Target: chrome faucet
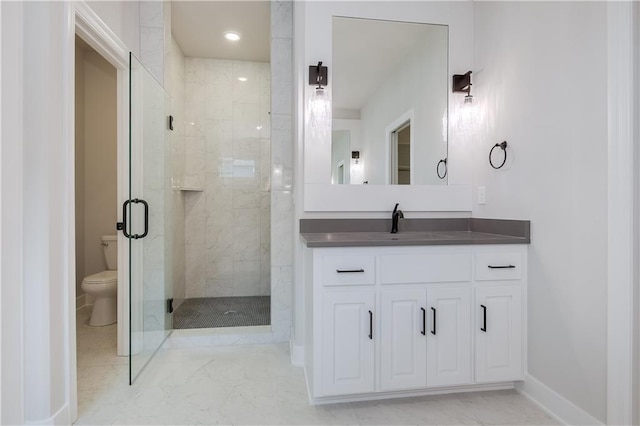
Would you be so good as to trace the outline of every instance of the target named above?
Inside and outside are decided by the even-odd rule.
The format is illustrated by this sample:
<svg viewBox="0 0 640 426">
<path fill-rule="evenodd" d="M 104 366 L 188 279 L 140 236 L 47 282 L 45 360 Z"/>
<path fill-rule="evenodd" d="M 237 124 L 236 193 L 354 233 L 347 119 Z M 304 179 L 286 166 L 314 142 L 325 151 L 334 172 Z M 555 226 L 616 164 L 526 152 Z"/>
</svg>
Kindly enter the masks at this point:
<svg viewBox="0 0 640 426">
<path fill-rule="evenodd" d="M 392 213 L 392 226 L 391 233 L 398 233 L 398 220 L 400 219 L 404 219 L 404 216 L 402 211 L 398 209 L 399 203 L 397 203 L 394 208 L 393 212 Z"/>
</svg>

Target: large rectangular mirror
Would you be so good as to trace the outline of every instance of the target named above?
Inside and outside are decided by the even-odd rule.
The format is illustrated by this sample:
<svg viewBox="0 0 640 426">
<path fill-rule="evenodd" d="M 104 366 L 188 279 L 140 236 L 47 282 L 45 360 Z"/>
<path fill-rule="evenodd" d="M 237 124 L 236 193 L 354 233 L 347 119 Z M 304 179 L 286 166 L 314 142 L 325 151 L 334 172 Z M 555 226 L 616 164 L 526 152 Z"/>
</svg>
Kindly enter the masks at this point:
<svg viewBox="0 0 640 426">
<path fill-rule="evenodd" d="M 448 26 L 439 25 L 342 17 L 333 16 L 332 20 L 333 36 L 332 106 L 333 110 L 331 172 L 333 184 L 349 184 L 447 185 L 446 170 L 448 127 Z"/>
</svg>

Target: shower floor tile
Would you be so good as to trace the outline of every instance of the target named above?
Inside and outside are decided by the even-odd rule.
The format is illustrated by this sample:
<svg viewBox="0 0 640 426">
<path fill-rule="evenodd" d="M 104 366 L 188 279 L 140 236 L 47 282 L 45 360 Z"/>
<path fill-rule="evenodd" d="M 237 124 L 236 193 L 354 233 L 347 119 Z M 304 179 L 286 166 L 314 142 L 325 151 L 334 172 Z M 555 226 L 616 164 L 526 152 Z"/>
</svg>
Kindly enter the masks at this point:
<svg viewBox="0 0 640 426">
<path fill-rule="evenodd" d="M 249 297 L 229 297 L 185 299 L 181 305 L 173 312 L 173 329 L 189 329 L 270 325 L 270 296 L 251 296 Z"/>
</svg>

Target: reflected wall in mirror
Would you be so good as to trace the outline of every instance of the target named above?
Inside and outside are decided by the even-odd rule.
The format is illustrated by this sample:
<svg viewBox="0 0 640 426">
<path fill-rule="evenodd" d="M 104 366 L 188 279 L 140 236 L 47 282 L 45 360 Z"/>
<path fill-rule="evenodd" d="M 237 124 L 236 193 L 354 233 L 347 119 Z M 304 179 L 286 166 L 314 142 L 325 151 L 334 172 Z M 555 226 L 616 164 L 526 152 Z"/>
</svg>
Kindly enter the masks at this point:
<svg viewBox="0 0 640 426">
<path fill-rule="evenodd" d="M 344 161 L 344 183 L 444 185 L 447 181 L 438 177 L 437 170 L 438 161 L 447 158 L 448 81 L 448 26 L 439 25 L 340 17 L 333 17 L 332 111 L 333 115 L 332 150 L 332 184 L 341 181 L 338 174 L 340 161 Z M 351 151 L 359 151 L 359 160 L 356 166 L 350 157 Z"/>
</svg>

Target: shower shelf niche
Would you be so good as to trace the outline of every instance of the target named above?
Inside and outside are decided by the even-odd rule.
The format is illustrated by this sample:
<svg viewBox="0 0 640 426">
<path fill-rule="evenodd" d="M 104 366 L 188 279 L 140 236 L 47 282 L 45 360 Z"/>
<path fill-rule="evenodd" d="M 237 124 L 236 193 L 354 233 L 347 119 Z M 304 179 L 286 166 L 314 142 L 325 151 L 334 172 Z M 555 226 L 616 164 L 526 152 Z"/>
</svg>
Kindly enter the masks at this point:
<svg viewBox="0 0 640 426">
<path fill-rule="evenodd" d="M 203 192 L 204 190 L 204 188 L 197 186 L 183 186 L 179 187 L 179 190 L 185 192 Z"/>
</svg>

